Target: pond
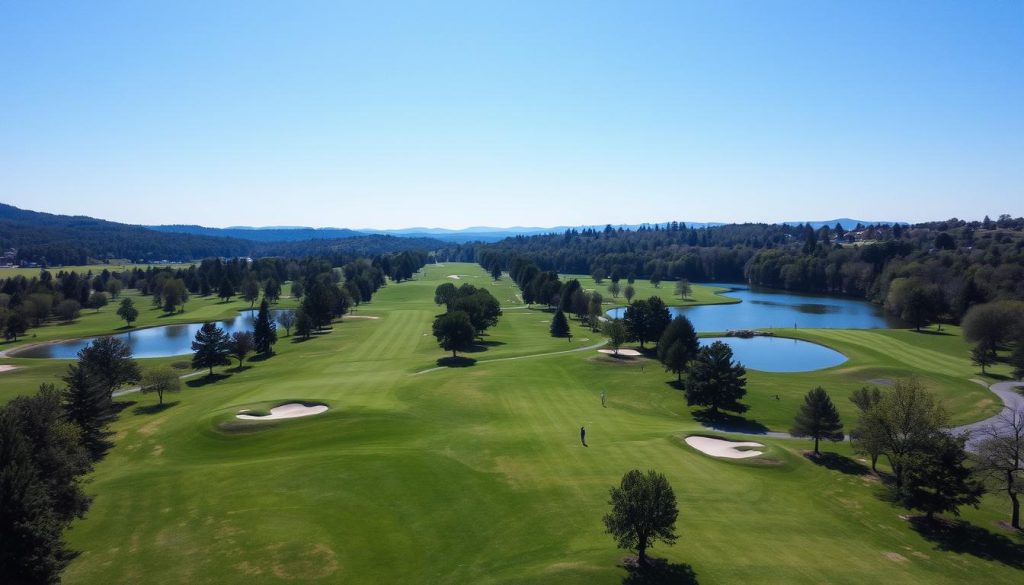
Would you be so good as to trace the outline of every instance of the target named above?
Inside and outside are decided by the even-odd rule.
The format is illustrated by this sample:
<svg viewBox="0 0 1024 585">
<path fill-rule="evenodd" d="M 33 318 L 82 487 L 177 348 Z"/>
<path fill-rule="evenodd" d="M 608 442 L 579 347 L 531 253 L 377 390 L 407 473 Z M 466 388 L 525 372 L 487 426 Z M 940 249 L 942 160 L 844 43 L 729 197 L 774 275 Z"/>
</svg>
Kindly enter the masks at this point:
<svg viewBox="0 0 1024 585">
<path fill-rule="evenodd" d="M 731 347 L 735 360 L 749 369 L 767 372 L 805 372 L 837 366 L 847 361 L 847 357 L 843 354 L 822 345 L 800 340 L 767 336 L 760 336 L 751 338 L 721 337 L 704 338 L 700 340 L 701 345 L 708 345 L 716 341 L 722 341 Z"/>
<path fill-rule="evenodd" d="M 192 353 L 191 344 L 202 323 L 192 323 L 161 326 L 135 330 L 113 335 L 127 343 L 131 348 L 135 358 L 154 358 L 188 354 Z M 20 351 L 14 351 L 12 357 L 25 358 L 74 359 L 79 351 L 92 342 L 96 337 L 39 345 Z M 242 331 L 252 331 L 254 327 L 256 311 L 244 310 L 236 317 L 215 322 L 229 334 Z M 273 310 L 272 313 L 275 318 L 284 310 Z"/>
<path fill-rule="evenodd" d="M 865 301 L 821 295 L 804 295 L 731 284 L 727 285 L 711 285 L 730 288 L 723 296 L 739 299 L 740 303 L 717 305 L 706 305 L 687 307 L 669 307 L 673 316 L 680 314 L 687 316 L 698 332 L 723 332 L 731 330 L 769 328 L 799 328 L 866 329 L 898 327 L 902 324 L 887 316 L 881 308 Z M 620 307 L 608 311 L 608 316 L 620 319 L 626 308 Z"/>
</svg>

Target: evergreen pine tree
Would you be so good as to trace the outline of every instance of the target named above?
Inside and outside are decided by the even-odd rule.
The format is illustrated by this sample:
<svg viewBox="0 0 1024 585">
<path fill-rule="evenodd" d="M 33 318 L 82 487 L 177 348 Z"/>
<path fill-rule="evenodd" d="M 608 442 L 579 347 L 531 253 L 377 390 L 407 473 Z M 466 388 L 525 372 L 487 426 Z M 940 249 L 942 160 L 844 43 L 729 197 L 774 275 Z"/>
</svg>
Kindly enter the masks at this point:
<svg viewBox="0 0 1024 585">
<path fill-rule="evenodd" d="M 804 403 L 796 415 L 794 425 L 790 432 L 795 437 L 810 437 L 814 439 L 814 454 L 819 454 L 819 440 L 824 439 L 835 441 L 840 441 L 844 440 L 843 427 L 838 412 L 825 390 L 820 387 L 816 387 L 805 395 Z"/>
<path fill-rule="evenodd" d="M 557 310 L 552 320 L 550 327 L 551 335 L 557 337 L 566 337 L 570 335 L 570 327 L 567 318 L 562 310 Z"/>
<path fill-rule="evenodd" d="M 261 304 L 254 327 L 253 336 L 254 348 L 257 353 L 264 355 L 270 355 L 272 352 L 272 346 L 277 340 L 276 324 L 271 317 L 267 299 L 264 299 Z"/>
<path fill-rule="evenodd" d="M 195 338 L 191 345 L 194 354 L 192 360 L 192 367 L 196 369 L 209 368 L 209 376 L 213 375 L 213 367 L 223 365 L 230 365 L 231 361 L 229 357 L 230 350 L 228 337 L 224 330 L 211 323 L 205 323 L 196 334 Z"/>
</svg>

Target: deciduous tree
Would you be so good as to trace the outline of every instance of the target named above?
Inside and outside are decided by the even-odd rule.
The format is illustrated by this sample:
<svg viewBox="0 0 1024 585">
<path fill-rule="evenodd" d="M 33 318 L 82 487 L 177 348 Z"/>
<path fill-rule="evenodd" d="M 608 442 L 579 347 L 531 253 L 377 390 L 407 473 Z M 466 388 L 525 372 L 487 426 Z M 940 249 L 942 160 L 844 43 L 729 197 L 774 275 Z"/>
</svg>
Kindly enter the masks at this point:
<svg viewBox="0 0 1024 585">
<path fill-rule="evenodd" d="M 678 516 L 677 501 L 673 490 L 665 476 L 651 469 L 646 474 L 634 469 L 624 475 L 619 486 L 611 488 L 609 503 L 613 510 L 602 518 L 607 532 L 613 536 L 619 548 L 637 550 L 637 565 L 645 565 L 647 561 L 647 552 L 658 540 L 670 545 L 676 543 L 675 523 Z"/>
<path fill-rule="evenodd" d="M 157 367 L 146 370 L 143 374 L 140 386 L 140 391 L 144 393 L 157 393 L 159 404 L 162 405 L 165 393 L 172 393 L 180 391 L 181 385 L 179 376 L 175 371 L 167 367 Z"/>
</svg>

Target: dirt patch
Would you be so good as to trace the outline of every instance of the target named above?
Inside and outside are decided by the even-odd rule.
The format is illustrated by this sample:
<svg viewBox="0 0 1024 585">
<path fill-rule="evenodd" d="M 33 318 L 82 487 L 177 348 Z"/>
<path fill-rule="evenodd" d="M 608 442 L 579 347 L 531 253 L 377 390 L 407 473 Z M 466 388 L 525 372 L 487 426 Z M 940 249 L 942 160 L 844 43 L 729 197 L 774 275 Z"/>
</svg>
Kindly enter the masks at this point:
<svg viewBox="0 0 1024 585">
<path fill-rule="evenodd" d="M 326 578 L 337 571 L 338 565 L 334 551 L 325 544 L 318 544 L 300 551 L 285 550 L 286 544 L 278 544 L 268 547 L 272 562 L 271 569 L 274 575 L 280 579 L 306 581 Z"/>
<path fill-rule="evenodd" d="M 888 551 L 882 553 L 883 556 L 894 562 L 902 564 L 910 561 L 908 559 L 899 553 Z"/>
</svg>

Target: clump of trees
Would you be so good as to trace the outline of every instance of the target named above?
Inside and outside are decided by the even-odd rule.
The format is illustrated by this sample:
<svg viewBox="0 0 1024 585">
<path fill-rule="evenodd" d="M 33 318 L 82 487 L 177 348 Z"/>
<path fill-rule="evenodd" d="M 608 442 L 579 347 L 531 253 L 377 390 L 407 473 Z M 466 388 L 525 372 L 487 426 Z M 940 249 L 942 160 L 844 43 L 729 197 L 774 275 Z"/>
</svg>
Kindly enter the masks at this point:
<svg viewBox="0 0 1024 585">
<path fill-rule="evenodd" d="M 0 407 L 0 543 L 0 565 L 5 583 L 59 583 L 60 574 L 74 555 L 63 540 L 63 532 L 76 519 L 84 516 L 93 501 L 83 490 L 84 477 L 112 446 L 108 425 L 117 415 L 111 392 L 120 386 L 140 380 L 140 373 L 128 347 L 116 338 L 107 337 L 98 339 L 79 352 L 76 362 L 69 365 L 63 391 L 44 383 L 36 395 L 19 397 Z"/>
<path fill-rule="evenodd" d="M 453 358 L 457 357 L 457 351 L 468 351 L 472 346 L 477 335 L 477 331 L 473 326 L 469 315 L 462 311 L 451 311 L 438 316 L 433 323 L 432 331 L 441 348 L 452 353 Z"/>
</svg>

